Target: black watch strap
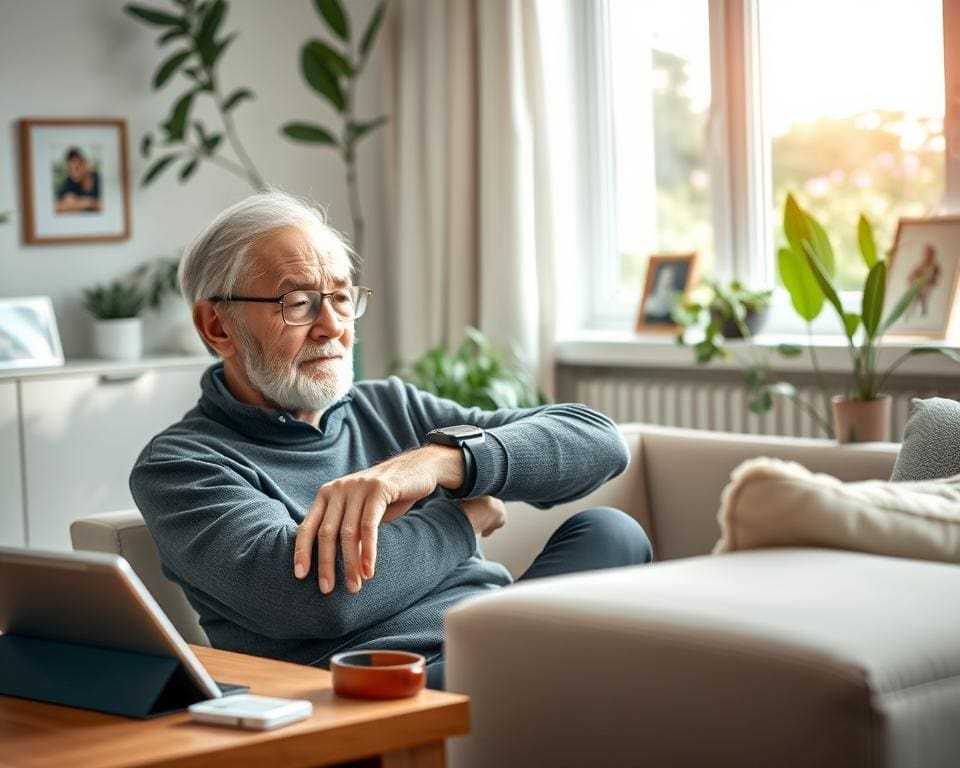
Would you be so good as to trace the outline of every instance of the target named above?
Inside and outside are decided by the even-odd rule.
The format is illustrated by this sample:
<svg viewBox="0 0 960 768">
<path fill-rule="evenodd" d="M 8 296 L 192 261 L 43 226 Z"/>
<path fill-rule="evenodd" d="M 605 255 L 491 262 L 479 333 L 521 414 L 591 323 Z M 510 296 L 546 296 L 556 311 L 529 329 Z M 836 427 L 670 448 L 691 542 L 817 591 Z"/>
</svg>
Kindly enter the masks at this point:
<svg viewBox="0 0 960 768">
<path fill-rule="evenodd" d="M 426 434 L 426 444 L 437 444 L 460 448 L 464 464 L 464 479 L 462 484 L 459 488 L 449 491 L 454 498 L 464 498 L 474 487 L 477 476 L 476 462 L 471 449 L 484 443 L 485 439 L 485 434 L 483 430 L 475 426 L 469 425 L 458 425 L 431 430 Z"/>
</svg>

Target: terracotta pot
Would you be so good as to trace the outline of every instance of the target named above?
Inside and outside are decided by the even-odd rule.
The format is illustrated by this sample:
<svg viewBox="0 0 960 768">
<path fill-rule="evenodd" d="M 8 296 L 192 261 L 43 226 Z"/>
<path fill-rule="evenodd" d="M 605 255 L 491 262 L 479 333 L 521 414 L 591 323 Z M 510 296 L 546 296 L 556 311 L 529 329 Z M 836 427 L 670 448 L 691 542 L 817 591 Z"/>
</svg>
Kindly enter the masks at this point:
<svg viewBox="0 0 960 768">
<path fill-rule="evenodd" d="M 892 397 L 888 395 L 881 395 L 873 400 L 862 400 L 848 399 L 843 396 L 836 396 L 832 399 L 835 435 L 838 443 L 880 441 L 887 442 L 891 440 L 891 411 Z"/>
</svg>

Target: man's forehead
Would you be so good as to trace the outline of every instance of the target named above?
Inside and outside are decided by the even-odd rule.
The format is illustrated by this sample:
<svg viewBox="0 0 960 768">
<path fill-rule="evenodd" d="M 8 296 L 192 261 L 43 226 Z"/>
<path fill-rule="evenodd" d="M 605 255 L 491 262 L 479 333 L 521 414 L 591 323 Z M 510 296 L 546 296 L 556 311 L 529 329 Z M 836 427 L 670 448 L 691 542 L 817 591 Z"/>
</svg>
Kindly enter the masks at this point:
<svg viewBox="0 0 960 768">
<path fill-rule="evenodd" d="M 318 233 L 307 227 L 287 227 L 264 238 L 256 247 L 256 275 L 267 279 L 275 286 L 293 287 L 331 284 L 336 285 L 348 284 L 351 280 L 351 265 L 346 253 L 342 248 L 330 247 Z"/>
</svg>

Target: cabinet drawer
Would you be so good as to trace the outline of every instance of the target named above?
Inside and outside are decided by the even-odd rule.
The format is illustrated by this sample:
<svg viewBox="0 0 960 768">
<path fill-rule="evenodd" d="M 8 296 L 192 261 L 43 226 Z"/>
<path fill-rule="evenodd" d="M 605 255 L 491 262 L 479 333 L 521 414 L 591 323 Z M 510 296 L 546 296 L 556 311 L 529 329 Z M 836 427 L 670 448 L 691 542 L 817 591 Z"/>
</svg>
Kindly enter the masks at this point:
<svg viewBox="0 0 960 768">
<path fill-rule="evenodd" d="M 22 485 L 17 398 L 17 383 L 13 380 L 0 382 L 0 545 L 21 546 L 25 544 L 24 522 L 22 498 Z"/>
<path fill-rule="evenodd" d="M 69 526 L 73 520 L 91 514 L 130 508 L 134 505 L 128 487 L 128 475 L 138 455 L 152 437 L 177 420 L 197 402 L 202 368 L 147 370 L 113 377 L 94 373 L 21 381 L 27 523 L 26 539 L 30 547 L 70 549 Z"/>
</svg>

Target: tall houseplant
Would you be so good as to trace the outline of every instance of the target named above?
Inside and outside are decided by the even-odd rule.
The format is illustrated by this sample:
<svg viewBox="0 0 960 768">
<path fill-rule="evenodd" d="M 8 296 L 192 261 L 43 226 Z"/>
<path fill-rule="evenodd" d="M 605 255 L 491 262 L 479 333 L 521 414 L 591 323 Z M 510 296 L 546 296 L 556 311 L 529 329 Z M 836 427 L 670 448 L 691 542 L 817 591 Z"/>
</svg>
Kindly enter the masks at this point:
<svg viewBox="0 0 960 768">
<path fill-rule="evenodd" d="M 245 101 L 255 97 L 249 88 L 238 88 L 228 93 L 224 90 L 218 67 L 224 53 L 237 36 L 237 32 L 221 35 L 221 28 L 228 9 L 226 0 L 174 0 L 169 11 L 148 6 L 129 4 L 123 9 L 138 21 L 162 30 L 157 44 L 176 49 L 157 67 L 151 84 L 154 90 L 160 91 L 179 74 L 186 85 L 171 107 L 168 117 L 160 126 L 161 154 L 149 167 L 141 181 L 145 187 L 175 162 L 180 162 L 179 181 L 186 182 L 204 161 L 214 164 L 243 179 L 255 190 L 265 189 L 266 184 L 239 137 L 233 118 L 234 111 Z M 216 110 L 220 125 L 215 128 L 207 127 L 200 118 L 193 116 L 193 107 L 199 99 L 209 100 Z M 147 160 L 153 156 L 156 143 L 154 133 L 148 133 L 141 139 L 141 155 Z M 223 151 L 226 145 L 232 149 L 232 157 Z"/>
<path fill-rule="evenodd" d="M 351 22 L 339 0 L 314 0 L 314 6 L 326 28 L 337 42 L 333 45 L 317 38 L 310 39 L 302 47 L 300 55 L 301 72 L 308 85 L 333 108 L 339 117 L 337 126 L 333 129 L 311 122 L 298 121 L 285 123 L 281 132 L 292 140 L 333 148 L 343 161 L 352 223 L 352 244 L 355 253 L 362 256 L 365 229 L 358 184 L 356 158 L 357 145 L 360 140 L 387 122 L 386 116 L 363 120 L 356 115 L 356 90 L 358 81 L 367 64 L 385 14 L 386 2 L 382 0 L 376 6 L 359 39 L 354 37 Z"/>
<path fill-rule="evenodd" d="M 917 278 L 886 314 L 886 262 L 878 252 L 872 228 L 866 217 L 861 214 L 858 225 L 858 242 L 860 254 L 868 268 L 858 312 L 843 306 L 834 282 L 835 258 L 829 237 L 820 223 L 808 212 L 802 209 L 791 194 L 787 196 L 784 214 L 784 233 L 788 244 L 778 251 L 779 273 L 796 312 L 810 325 L 828 302 L 836 312 L 846 338 L 852 371 L 845 393 L 832 399 L 836 437 L 842 442 L 866 440 L 888 440 L 890 427 L 890 398 L 882 392 L 885 381 L 908 357 L 919 355 L 940 354 L 960 363 L 960 355 L 951 349 L 929 346 L 908 349 L 883 371 L 878 370 L 877 353 L 883 334 L 900 318 L 933 274 L 927 272 Z M 810 349 L 818 379 L 822 379 L 812 342 Z"/>
</svg>

